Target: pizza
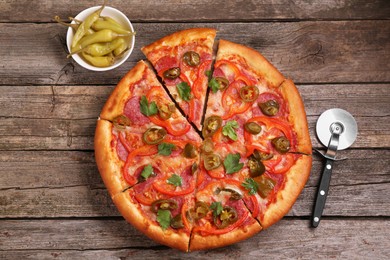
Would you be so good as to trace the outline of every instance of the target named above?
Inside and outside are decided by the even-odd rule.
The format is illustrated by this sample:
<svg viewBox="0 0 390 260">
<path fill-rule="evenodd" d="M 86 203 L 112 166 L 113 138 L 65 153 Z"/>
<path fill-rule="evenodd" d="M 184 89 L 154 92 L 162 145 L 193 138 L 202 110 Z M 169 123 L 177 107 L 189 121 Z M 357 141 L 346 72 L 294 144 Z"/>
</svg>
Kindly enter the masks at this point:
<svg viewBox="0 0 390 260">
<path fill-rule="evenodd" d="M 198 130 L 202 128 L 201 122 L 205 104 L 205 100 L 208 86 L 208 77 L 205 73 L 211 69 L 214 41 L 216 34 L 216 30 L 205 28 L 199 28 L 195 30 L 191 29 L 178 32 L 167 36 L 141 49 L 156 70 L 159 76 L 162 80 L 175 101 L 180 107 L 190 122 L 192 122 Z"/>
<path fill-rule="evenodd" d="M 302 190 L 309 176 L 312 162 L 311 145 L 304 105 L 297 88 L 291 80 L 287 79 L 257 51 L 248 47 L 222 39 L 215 43 L 216 30 L 207 28 L 195 28 L 173 33 L 141 49 L 149 61 L 139 61 L 119 82 L 104 105 L 97 122 L 95 137 L 95 156 L 100 174 L 115 205 L 126 220 L 148 237 L 162 244 L 184 251 L 202 250 L 226 246 L 244 240 L 273 225 L 288 213 Z"/>
</svg>

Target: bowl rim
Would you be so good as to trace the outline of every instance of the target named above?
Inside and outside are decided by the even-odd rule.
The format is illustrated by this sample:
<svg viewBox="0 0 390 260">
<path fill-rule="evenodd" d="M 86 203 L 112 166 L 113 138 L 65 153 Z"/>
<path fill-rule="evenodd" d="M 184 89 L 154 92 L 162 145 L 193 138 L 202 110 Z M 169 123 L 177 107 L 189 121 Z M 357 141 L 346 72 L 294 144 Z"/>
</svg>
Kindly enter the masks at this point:
<svg viewBox="0 0 390 260">
<path fill-rule="evenodd" d="M 135 37 L 134 33 L 131 37 L 131 44 L 129 48 L 121 59 L 112 65 L 108 67 L 97 67 L 92 65 L 88 63 L 77 54 L 72 55 L 72 59 L 82 67 L 89 70 L 96 71 L 106 71 L 114 69 L 118 67 L 124 63 L 128 59 L 134 48 L 135 42 Z M 109 6 L 105 6 L 102 12 L 103 14 L 107 9 L 109 13 L 114 13 L 122 18 L 131 31 L 134 32 L 134 29 L 132 24 L 128 18 L 124 13 L 117 9 Z M 75 16 L 75 19 L 79 19 L 80 21 L 80 17 L 87 16 L 101 7 L 101 5 L 95 6 L 87 8 L 82 11 Z M 66 38 L 66 42 L 69 53 L 71 52 L 71 42 L 73 38 L 74 34 L 73 28 L 69 27 L 67 31 Z M 75 23 L 75 20 L 70 23 Z M 116 18 L 111 15 L 112 18 Z M 82 18 L 83 21 L 86 18 Z"/>
</svg>

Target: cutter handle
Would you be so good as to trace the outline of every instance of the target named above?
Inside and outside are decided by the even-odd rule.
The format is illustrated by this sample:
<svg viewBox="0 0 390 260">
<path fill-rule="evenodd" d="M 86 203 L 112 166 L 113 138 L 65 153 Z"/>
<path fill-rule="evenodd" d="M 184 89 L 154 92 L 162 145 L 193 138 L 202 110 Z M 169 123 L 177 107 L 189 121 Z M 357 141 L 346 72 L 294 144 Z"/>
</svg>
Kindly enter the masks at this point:
<svg viewBox="0 0 390 260">
<path fill-rule="evenodd" d="M 333 165 L 334 160 L 327 159 L 322 173 L 320 184 L 318 188 L 315 205 L 314 206 L 314 210 L 312 218 L 312 227 L 317 227 L 319 224 L 325 204 L 327 195 L 328 193 Z"/>
</svg>

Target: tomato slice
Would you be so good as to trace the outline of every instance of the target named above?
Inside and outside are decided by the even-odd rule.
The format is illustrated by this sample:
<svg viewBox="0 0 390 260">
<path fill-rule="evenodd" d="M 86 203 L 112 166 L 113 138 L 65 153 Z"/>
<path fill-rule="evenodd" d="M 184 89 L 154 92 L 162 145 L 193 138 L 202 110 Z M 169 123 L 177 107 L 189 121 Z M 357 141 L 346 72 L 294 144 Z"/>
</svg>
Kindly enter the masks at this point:
<svg viewBox="0 0 390 260">
<path fill-rule="evenodd" d="M 244 85 L 241 81 L 234 81 L 234 82 L 230 84 L 228 88 L 223 92 L 222 99 L 222 105 L 225 111 L 227 111 L 223 117 L 222 115 L 222 119 L 226 120 L 237 114 L 241 114 L 247 110 L 251 107 L 252 103 L 242 100 L 239 93 L 241 88 L 246 85 Z"/>
<path fill-rule="evenodd" d="M 152 145 L 145 145 L 143 146 L 138 148 L 129 153 L 124 166 L 123 176 L 126 181 L 129 185 L 133 185 L 137 183 L 137 179 L 135 178 L 134 173 L 129 173 L 128 168 L 134 163 L 133 160 L 136 156 L 144 156 L 156 154 L 158 151 L 156 146 Z"/>
<path fill-rule="evenodd" d="M 195 114 L 196 106 L 196 102 L 194 98 L 192 98 L 189 102 L 188 115 L 188 119 L 193 122 L 194 121 L 195 121 L 196 112 Z"/>
<path fill-rule="evenodd" d="M 225 66 L 227 66 L 229 71 L 234 73 L 234 78 L 238 77 L 241 74 L 240 71 L 236 65 L 229 61 L 224 59 L 223 59 L 216 61 L 214 67 L 215 69 L 218 68 Z"/>
<path fill-rule="evenodd" d="M 195 98 L 199 99 L 202 97 L 203 91 L 204 86 L 208 84 L 207 83 L 208 78 L 205 74 L 205 72 L 209 69 L 210 69 L 211 60 L 207 60 L 205 61 L 199 65 L 198 73 L 197 74 L 197 78 L 194 82 L 192 89 L 193 95 L 194 93 Z"/>
<path fill-rule="evenodd" d="M 271 142 L 272 139 L 283 135 L 290 141 L 291 145 L 290 152 L 295 151 L 296 145 L 296 139 L 293 131 L 291 126 L 287 121 L 283 121 L 279 119 L 271 118 L 263 116 L 260 116 L 251 118 L 248 122 L 255 122 L 260 125 L 265 126 L 265 130 L 263 126 L 263 133 L 260 133 L 262 136 L 261 140 L 267 141 L 260 144 L 265 151 L 270 151 L 272 150 L 277 151 L 272 147 Z M 245 131 L 244 135 L 247 146 L 247 155 L 250 156 L 249 152 L 254 150 L 250 145 L 254 145 L 254 135 L 246 132 Z M 256 145 L 259 146 L 259 144 Z"/>
<path fill-rule="evenodd" d="M 176 196 L 189 194 L 195 190 L 195 180 L 193 176 L 191 176 L 191 170 L 192 169 L 188 168 L 183 171 L 184 172 L 180 175 L 182 179 L 182 186 L 175 187 L 177 186 L 168 183 L 168 179 L 172 176 L 167 176 L 159 180 L 154 182 L 153 187 L 158 191 L 163 194 L 171 196 Z"/>
<path fill-rule="evenodd" d="M 220 166 L 216 169 L 210 170 L 206 170 L 209 176 L 211 176 L 213 178 L 217 179 L 221 179 L 225 177 L 225 171 L 223 167 L 224 166 Z"/>
<path fill-rule="evenodd" d="M 253 195 L 249 197 L 253 206 L 252 213 L 252 215 L 255 219 L 259 214 L 259 207 L 260 207 L 257 199 L 255 195 Z"/>
<path fill-rule="evenodd" d="M 153 181 L 147 181 L 147 182 L 139 184 L 138 185 L 134 187 L 134 195 L 136 200 L 140 203 L 149 206 L 155 201 L 159 199 L 163 199 L 164 197 L 158 191 L 154 189 L 153 185 Z"/>
<path fill-rule="evenodd" d="M 152 115 L 154 116 L 149 116 L 150 120 L 155 124 L 162 127 L 165 127 L 168 133 L 175 136 L 180 136 L 185 134 L 190 130 L 191 126 L 185 120 L 181 120 L 181 118 L 180 117 L 163 120 L 157 115 Z M 165 96 L 165 92 L 163 92 L 162 88 L 158 86 L 156 86 L 151 88 L 148 92 L 146 96 L 149 102 L 155 101 L 157 105 L 163 104 L 169 102 L 164 98 L 163 97 Z"/>
<path fill-rule="evenodd" d="M 219 235 L 227 233 L 242 225 L 248 217 L 249 216 L 249 212 L 246 211 L 240 219 L 239 219 L 234 223 L 223 229 L 219 229 L 212 227 L 209 228 L 205 227 L 196 227 L 194 228 L 194 232 L 197 232 L 203 234 L 212 234 Z"/>
<path fill-rule="evenodd" d="M 282 155 L 278 155 L 279 159 L 275 165 L 269 166 L 271 172 L 277 174 L 282 174 L 288 171 L 294 164 L 296 160 L 295 159 L 295 155 L 290 153 Z M 264 164 L 267 168 L 267 161 L 264 161 Z"/>
</svg>

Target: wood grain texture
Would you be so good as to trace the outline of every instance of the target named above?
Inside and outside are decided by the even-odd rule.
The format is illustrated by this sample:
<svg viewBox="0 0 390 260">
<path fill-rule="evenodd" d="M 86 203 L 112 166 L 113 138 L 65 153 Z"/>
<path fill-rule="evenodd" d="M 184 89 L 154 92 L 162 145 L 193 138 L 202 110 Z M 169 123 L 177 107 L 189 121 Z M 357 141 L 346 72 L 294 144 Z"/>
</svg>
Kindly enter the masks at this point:
<svg viewBox="0 0 390 260">
<path fill-rule="evenodd" d="M 272 20 L 331 19 L 389 19 L 390 7 L 388 1 L 378 0 L 371 1 L 357 0 L 343 0 L 339 1 L 325 0 L 326 1 L 316 0 L 308 2 L 303 0 L 293 1 L 287 1 L 279 0 L 275 1 L 255 0 L 246 1 L 242 2 L 238 1 L 229 1 L 217 0 L 213 1 L 201 0 L 196 1 L 184 0 L 179 2 L 174 0 L 162 1 L 157 1 L 149 0 L 139 1 L 133 0 L 129 1 L 109 0 L 108 5 L 120 10 L 128 16 L 130 20 L 140 22 L 163 21 L 178 21 L 182 22 L 191 21 L 257 21 Z M 74 16 L 83 10 L 92 6 L 101 5 L 104 0 L 96 1 L 89 1 L 85 0 L 72 2 L 70 5 L 65 1 L 58 1 L 54 2 L 47 0 L 41 0 L 33 2 L 26 0 L 16 2 L 10 1 L 4 1 L 0 2 L 0 10 L 4 10 L 0 15 L 0 22 L 50 22 L 53 15 L 59 15 L 62 17 Z M 34 12 L 25 12 L 25 10 L 34 10 Z"/>
<path fill-rule="evenodd" d="M 59 152 L 0 152 L 0 164 L 4 166 L 0 171 L 0 218 L 87 217 L 120 216 L 100 179 L 99 173 L 92 163 L 92 154 L 77 152 L 66 152 L 59 156 Z M 333 172 L 329 194 L 324 213 L 325 216 L 390 216 L 390 209 L 387 204 L 390 196 L 390 174 L 388 167 L 390 160 L 390 150 L 347 150 L 342 155 L 350 159 L 336 163 Z M 314 156 L 312 172 L 307 184 L 299 198 L 288 215 L 305 217 L 310 216 L 323 163 L 322 158 Z M 40 161 L 41 174 L 37 174 Z"/>
<path fill-rule="evenodd" d="M 112 86 L 0 86 L 0 150 L 92 150 L 94 133 L 98 116 L 113 88 Z M 390 148 L 390 84 L 384 84 L 337 84 L 335 85 L 299 85 L 298 87 L 304 101 L 313 145 L 318 148 L 322 147 L 317 140 L 315 133 L 315 126 L 319 115 L 325 110 L 336 107 L 344 109 L 355 115 L 359 130 L 357 139 L 351 148 Z"/>
<path fill-rule="evenodd" d="M 323 259 L 389 259 L 390 253 L 388 233 L 390 232 L 390 221 L 379 219 L 373 220 L 367 219 L 345 220 L 323 219 L 319 228 L 315 229 L 308 229 L 308 220 L 285 218 L 277 224 L 245 241 L 224 248 L 205 251 L 185 253 L 158 245 L 144 236 L 121 219 L 115 220 L 32 220 L 26 221 L 10 220 L 4 221 L 0 228 L 0 239 L 4 241 L 0 253 L 3 258 L 51 258 L 57 257 L 67 259 L 71 258 L 96 259 L 153 259 L 157 258 L 172 259 L 202 259 L 206 258 L 219 259 L 257 259 L 261 256 L 280 259 Z M 19 240 L 20 235 L 24 237 L 23 241 Z"/>
<path fill-rule="evenodd" d="M 390 82 L 390 64 L 386 61 L 390 60 L 390 19 L 379 21 L 335 21 L 331 22 L 319 21 L 315 22 L 311 21 L 282 23 L 283 22 L 263 23 L 220 23 L 216 24 L 202 23 L 134 23 L 137 34 L 135 48 L 131 56 L 123 65 L 116 69 L 108 72 L 100 73 L 89 71 L 79 66 L 71 59 L 66 59 L 65 40 L 66 29 L 62 25 L 52 24 L 7 24 L 0 24 L 0 54 L 3 58 L 0 73 L 0 85 L 54 85 L 58 84 L 83 85 L 115 85 L 124 74 L 140 60 L 145 58 L 141 52 L 140 48 L 164 36 L 179 30 L 192 27 L 215 27 L 218 31 L 217 39 L 221 38 L 242 44 L 258 50 L 286 76 L 298 83 L 305 83 L 386 82 Z"/>
</svg>

